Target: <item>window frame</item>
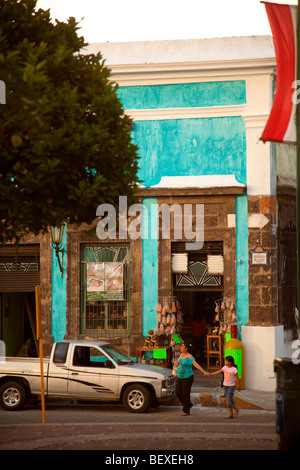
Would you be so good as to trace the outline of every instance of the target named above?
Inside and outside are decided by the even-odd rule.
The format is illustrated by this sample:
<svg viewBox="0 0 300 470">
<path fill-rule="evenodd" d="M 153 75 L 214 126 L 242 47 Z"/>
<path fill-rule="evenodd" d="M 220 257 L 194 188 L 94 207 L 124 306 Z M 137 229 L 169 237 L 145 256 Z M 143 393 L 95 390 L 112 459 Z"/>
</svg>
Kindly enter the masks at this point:
<svg viewBox="0 0 300 470">
<path fill-rule="evenodd" d="M 88 334 L 94 336 L 101 337 L 109 335 L 121 335 L 130 333 L 130 243 L 80 243 L 80 319 L 79 326 L 81 334 Z M 88 299 L 87 290 L 87 263 L 92 262 L 106 263 L 117 262 L 122 262 L 123 266 L 123 282 L 122 299 L 119 294 L 115 296 L 112 293 L 111 298 L 101 299 L 101 292 L 98 299 Z"/>
</svg>

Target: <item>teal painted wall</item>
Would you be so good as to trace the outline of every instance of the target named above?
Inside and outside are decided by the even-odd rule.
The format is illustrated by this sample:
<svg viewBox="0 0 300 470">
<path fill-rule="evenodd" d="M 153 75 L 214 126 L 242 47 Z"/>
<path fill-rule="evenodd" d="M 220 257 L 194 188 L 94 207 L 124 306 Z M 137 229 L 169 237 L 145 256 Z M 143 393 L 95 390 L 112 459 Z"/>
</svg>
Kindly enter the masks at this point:
<svg viewBox="0 0 300 470">
<path fill-rule="evenodd" d="M 117 92 L 118 96 L 122 103 L 125 109 L 149 109 L 168 108 L 201 107 L 236 105 L 246 103 L 246 88 L 245 81 L 241 80 L 239 81 L 226 81 L 198 83 L 176 84 L 142 86 L 120 87 Z"/>
<path fill-rule="evenodd" d="M 133 137 L 135 143 L 139 148 L 138 152 L 140 157 L 139 164 L 139 177 L 144 185 L 148 187 L 159 183 L 163 176 L 207 175 L 222 174 L 235 174 L 238 181 L 246 184 L 246 138 L 245 123 L 243 117 L 226 117 L 222 118 L 192 119 L 183 119 L 148 121 L 135 121 Z"/>
<path fill-rule="evenodd" d="M 64 250 L 63 269 L 63 277 L 62 279 L 57 259 L 55 253 L 54 249 L 52 247 L 52 301 L 51 310 L 52 330 L 51 332 L 54 339 L 54 342 L 57 341 L 63 340 L 66 333 L 66 272 L 67 260 L 66 243 L 66 239 L 67 225 L 64 232 L 63 245 Z"/>
<path fill-rule="evenodd" d="M 235 174 L 239 182 L 246 183 L 246 146 L 245 123 L 242 117 L 219 117 L 221 118 L 156 120 L 146 121 L 135 121 L 132 136 L 135 143 L 139 147 L 140 165 L 139 176 L 146 187 L 159 183 L 161 176 L 231 174 Z M 150 109 L 204 107 L 246 104 L 246 84 L 244 80 L 236 81 L 226 81 L 163 85 L 120 87 L 117 92 L 120 99 L 125 109 Z"/>
<path fill-rule="evenodd" d="M 157 205 L 157 198 L 144 198 L 142 202 L 146 210 L 143 211 L 142 218 L 142 231 L 143 235 L 142 246 L 142 275 L 143 313 L 143 335 L 147 336 L 149 330 L 154 329 L 157 323 L 157 314 L 155 310 L 158 300 L 158 239 L 154 237 L 151 237 L 151 233 L 157 233 L 157 212 L 153 213 L 154 217 L 151 217 L 151 205 Z"/>
<path fill-rule="evenodd" d="M 241 327 L 249 320 L 249 294 L 248 271 L 248 204 L 247 195 L 236 196 L 236 260 L 241 262 L 236 262 L 236 303 L 239 335 L 241 338 Z"/>
</svg>

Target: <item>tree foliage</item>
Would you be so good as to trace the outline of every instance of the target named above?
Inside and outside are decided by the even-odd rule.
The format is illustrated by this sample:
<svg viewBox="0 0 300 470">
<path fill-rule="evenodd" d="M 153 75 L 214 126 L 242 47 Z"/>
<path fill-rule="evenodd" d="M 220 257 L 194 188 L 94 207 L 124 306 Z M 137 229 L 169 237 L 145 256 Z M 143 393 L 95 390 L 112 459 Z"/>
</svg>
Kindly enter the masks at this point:
<svg viewBox="0 0 300 470">
<path fill-rule="evenodd" d="M 125 114 L 116 92 L 118 86 L 110 81 L 110 71 L 106 66 L 101 54 L 84 54 L 81 49 L 88 44 L 77 33 L 79 26 L 73 17 L 66 22 L 51 22 L 50 11 L 36 10 L 36 0 L 0 0 L 0 78 L 6 85 L 6 104 L 0 104 L 0 243 L 17 239 L 28 232 L 37 234 L 51 225 L 57 225 L 62 221 L 91 223 L 95 219 L 97 206 L 105 202 L 118 206 L 118 195 L 127 195 L 129 204 L 133 201 L 137 180 L 137 150 L 131 140 L 129 119 Z"/>
</svg>

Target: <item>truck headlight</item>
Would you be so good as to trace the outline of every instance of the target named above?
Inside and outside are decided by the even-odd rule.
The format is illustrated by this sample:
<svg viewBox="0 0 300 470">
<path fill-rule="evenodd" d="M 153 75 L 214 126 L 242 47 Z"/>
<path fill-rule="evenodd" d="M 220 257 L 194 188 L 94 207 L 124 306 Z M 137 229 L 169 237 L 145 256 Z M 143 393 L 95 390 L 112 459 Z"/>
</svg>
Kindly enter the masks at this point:
<svg viewBox="0 0 300 470">
<path fill-rule="evenodd" d="M 174 377 L 170 377 L 172 378 L 167 379 L 162 382 L 162 387 L 165 388 L 169 388 L 176 384 L 176 378 Z"/>
</svg>

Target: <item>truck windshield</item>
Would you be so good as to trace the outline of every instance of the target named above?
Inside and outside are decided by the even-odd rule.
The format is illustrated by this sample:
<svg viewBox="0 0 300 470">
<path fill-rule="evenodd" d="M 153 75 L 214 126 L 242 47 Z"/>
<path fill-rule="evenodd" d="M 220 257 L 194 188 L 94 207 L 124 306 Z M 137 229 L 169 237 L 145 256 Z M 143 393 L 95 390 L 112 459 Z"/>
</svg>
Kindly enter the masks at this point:
<svg viewBox="0 0 300 470">
<path fill-rule="evenodd" d="M 125 355 L 121 352 L 114 346 L 110 344 L 106 344 L 101 346 L 104 351 L 113 359 L 120 365 L 129 364 L 133 364 L 133 360 Z"/>
</svg>

